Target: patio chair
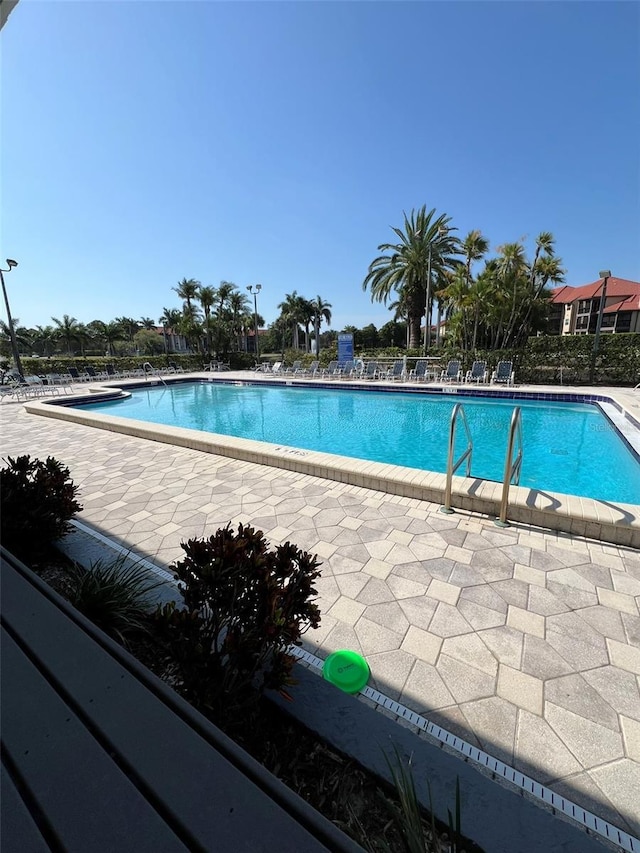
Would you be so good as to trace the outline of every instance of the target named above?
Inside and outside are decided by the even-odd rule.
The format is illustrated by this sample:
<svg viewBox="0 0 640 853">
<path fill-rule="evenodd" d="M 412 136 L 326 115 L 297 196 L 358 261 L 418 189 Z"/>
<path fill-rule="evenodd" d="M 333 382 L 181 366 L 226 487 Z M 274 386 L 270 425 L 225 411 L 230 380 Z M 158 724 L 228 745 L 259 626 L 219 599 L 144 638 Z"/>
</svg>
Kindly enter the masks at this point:
<svg viewBox="0 0 640 853">
<path fill-rule="evenodd" d="M 285 368 L 283 367 L 283 363 L 280 361 L 276 361 L 278 362 L 274 362 L 271 368 L 271 373 L 276 374 L 280 374 L 285 372 Z"/>
<path fill-rule="evenodd" d="M 352 379 L 355 369 L 355 361 L 350 359 L 350 360 L 345 361 L 339 369 L 339 374 L 338 374 L 341 379 Z"/>
<path fill-rule="evenodd" d="M 89 380 L 90 376 L 80 374 L 76 367 L 69 367 L 68 372 L 73 382 L 85 382 Z"/>
<path fill-rule="evenodd" d="M 394 362 L 392 366 L 387 372 L 385 378 L 394 381 L 398 380 L 403 381 L 405 376 L 405 365 L 403 359 L 399 359 Z"/>
<path fill-rule="evenodd" d="M 295 360 L 290 367 L 285 367 L 283 372 L 295 374 L 302 369 L 302 360 Z"/>
<path fill-rule="evenodd" d="M 48 373 L 46 375 L 47 387 L 63 388 L 65 393 L 67 393 L 67 389 L 71 389 L 71 377 L 57 373 Z"/>
<path fill-rule="evenodd" d="M 462 378 L 462 374 L 460 362 L 459 360 L 450 360 L 448 363 L 446 368 L 441 372 L 440 381 L 447 382 L 454 382 L 452 381 L 460 382 Z"/>
<path fill-rule="evenodd" d="M 329 363 L 329 365 L 321 371 L 321 376 L 332 379 L 337 377 L 339 375 L 340 371 L 337 360 L 334 360 Z"/>
<path fill-rule="evenodd" d="M 97 372 L 92 366 L 87 366 L 85 369 L 85 373 L 89 380 L 97 379 L 99 380 L 103 379 L 108 378 L 108 374 L 105 372 Z"/>
<path fill-rule="evenodd" d="M 415 381 L 424 381 L 427 379 L 428 361 L 425 359 L 418 359 L 415 366 L 409 373 L 409 379 Z"/>
<path fill-rule="evenodd" d="M 513 385 L 515 376 L 513 369 L 513 365 L 511 361 L 499 361 L 491 377 L 491 383 L 509 385 L 507 386 Z"/>
<path fill-rule="evenodd" d="M 361 375 L 361 378 L 369 380 L 378 378 L 380 373 L 377 361 L 368 361 Z"/>
<path fill-rule="evenodd" d="M 174 361 L 170 361 L 168 362 L 170 371 L 176 373 L 185 373 L 184 368 L 183 368 Z"/>
<path fill-rule="evenodd" d="M 487 382 L 488 374 L 485 361 L 474 361 L 470 370 L 466 372 L 465 381 L 466 383 L 475 382 L 478 384 Z"/>
<path fill-rule="evenodd" d="M 314 379 L 318 371 L 319 365 L 319 361 L 315 360 L 316 361 L 312 361 L 308 367 L 301 367 L 297 370 L 293 372 L 297 375 L 304 376 L 308 376 Z"/>
</svg>

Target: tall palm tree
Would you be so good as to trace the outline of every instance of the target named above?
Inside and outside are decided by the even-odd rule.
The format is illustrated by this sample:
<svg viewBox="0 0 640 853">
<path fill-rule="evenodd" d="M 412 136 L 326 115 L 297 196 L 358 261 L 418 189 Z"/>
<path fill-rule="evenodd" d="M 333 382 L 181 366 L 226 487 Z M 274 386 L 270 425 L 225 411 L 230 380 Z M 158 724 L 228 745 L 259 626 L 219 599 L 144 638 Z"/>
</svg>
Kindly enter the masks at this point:
<svg viewBox="0 0 640 853">
<path fill-rule="evenodd" d="M 292 345 L 294 349 L 299 349 L 299 325 L 304 319 L 305 314 L 304 309 L 304 304 L 305 300 L 295 290 L 290 294 L 286 294 L 284 301 L 277 306 L 286 325 L 292 329 Z"/>
<path fill-rule="evenodd" d="M 200 282 L 194 279 L 189 279 L 183 278 L 176 287 L 172 288 L 179 297 L 185 301 L 188 308 L 191 309 L 192 301 L 197 298 Z"/>
<path fill-rule="evenodd" d="M 320 329 L 323 319 L 330 327 L 332 318 L 331 310 L 332 306 L 331 303 L 325 302 L 319 294 L 315 299 L 311 300 L 310 306 L 316 344 L 316 359 L 318 359 L 320 354 Z"/>
<path fill-rule="evenodd" d="M 72 343 L 78 340 L 78 336 L 80 332 L 79 324 L 76 318 L 64 313 L 62 320 L 55 317 L 51 318 L 55 326 L 55 332 L 58 338 L 62 340 L 66 344 L 68 356 L 72 356 Z"/>
<path fill-rule="evenodd" d="M 241 348 L 241 337 L 245 329 L 255 322 L 250 309 L 250 304 L 247 296 L 238 290 L 231 293 L 228 302 L 231 315 L 232 330 L 236 340 L 236 345 L 239 351 Z"/>
<path fill-rule="evenodd" d="M 114 322 L 120 325 L 123 334 L 123 338 L 127 340 L 131 343 L 135 335 L 140 330 L 140 325 L 136 319 L 129 317 L 123 316 L 121 317 L 116 317 Z"/>
<path fill-rule="evenodd" d="M 404 302 L 407 306 L 410 348 L 418 348 L 420 341 L 420 318 L 426 314 L 427 334 L 431 315 L 432 282 L 447 269 L 452 268 L 458 264 L 459 241 L 451 232 L 456 230 L 449 225 L 450 217 L 443 214 L 436 217 L 434 208 L 427 213 L 426 204 L 416 212 L 412 211 L 408 218 L 405 212 L 403 228 L 391 228 L 398 239 L 398 243 L 385 243 L 378 246 L 378 250 L 384 253 L 372 261 L 363 283 L 363 290 L 370 288 L 372 301 L 386 302 L 392 292 L 402 293 Z M 433 281 L 427 281 L 430 272 Z"/>
<path fill-rule="evenodd" d="M 56 339 L 56 334 L 54 328 L 50 325 L 43 326 L 37 325 L 33 331 L 32 339 L 34 344 L 40 349 L 42 355 L 47 356 L 51 355 L 54 352 Z"/>
<path fill-rule="evenodd" d="M 211 353 L 211 326 L 210 322 L 211 308 L 217 297 L 216 289 L 210 286 L 200 286 L 199 290 L 197 295 L 204 313 L 205 321 L 204 319 L 206 338 L 207 355 Z"/>
<path fill-rule="evenodd" d="M 156 325 L 155 321 L 151 318 L 147 317 L 141 317 L 139 323 L 142 328 L 147 330 L 151 330 L 155 329 Z"/>
<path fill-rule="evenodd" d="M 169 352 L 168 340 L 167 335 L 168 329 L 172 329 L 174 332 L 178 330 L 181 320 L 181 312 L 177 309 L 170 309 L 165 307 L 161 316 L 158 322 L 162 325 L 165 350 L 165 354 Z"/>
<path fill-rule="evenodd" d="M 216 347 L 216 353 L 218 357 L 227 350 L 230 343 L 231 333 L 231 313 L 229 307 L 229 301 L 233 293 L 239 288 L 232 282 L 222 281 L 216 290 L 217 304 L 216 318 L 217 324 Z"/>
</svg>

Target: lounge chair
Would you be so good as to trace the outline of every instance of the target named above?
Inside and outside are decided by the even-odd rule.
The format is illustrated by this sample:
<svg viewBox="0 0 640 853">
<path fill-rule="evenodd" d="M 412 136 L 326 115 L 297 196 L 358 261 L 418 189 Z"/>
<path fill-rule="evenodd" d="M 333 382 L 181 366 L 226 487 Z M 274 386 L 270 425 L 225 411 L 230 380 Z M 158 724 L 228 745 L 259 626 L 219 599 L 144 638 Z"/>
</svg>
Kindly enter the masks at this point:
<svg viewBox="0 0 640 853">
<path fill-rule="evenodd" d="M 460 382 L 462 378 L 462 374 L 460 362 L 459 360 L 450 360 L 447 365 L 446 369 L 441 372 L 440 381 L 447 382 L 454 382 L 452 381 Z"/>
<path fill-rule="evenodd" d="M 478 384 L 487 382 L 488 378 L 488 374 L 485 361 L 474 361 L 470 370 L 466 372 L 465 382 L 475 382 Z"/>
<path fill-rule="evenodd" d="M 513 385 L 515 376 L 513 369 L 513 365 L 511 361 L 499 361 L 491 377 L 491 382 L 497 384 Z"/>
<path fill-rule="evenodd" d="M 337 359 L 330 362 L 328 366 L 321 371 L 321 376 L 328 378 L 335 378 L 340 375 L 340 370 Z"/>
<path fill-rule="evenodd" d="M 301 367 L 293 372 L 296 374 L 294 375 L 307 376 L 314 378 L 318 372 L 319 366 L 319 361 L 315 360 L 316 361 L 312 361 L 308 367 Z"/>
<path fill-rule="evenodd" d="M 380 374 L 379 367 L 377 361 L 368 361 L 361 375 L 361 378 L 366 379 L 376 379 Z"/>
<path fill-rule="evenodd" d="M 47 387 L 63 388 L 65 393 L 71 388 L 71 377 L 66 375 L 62 375 L 58 373 L 50 373 L 46 375 Z"/>
<path fill-rule="evenodd" d="M 398 380 L 403 381 L 405 374 L 405 365 L 403 359 L 395 360 L 392 366 L 387 372 L 385 378 L 395 381 Z"/>
<path fill-rule="evenodd" d="M 409 373 L 409 380 L 418 381 L 424 381 L 427 379 L 428 363 L 427 359 L 418 359 L 414 368 Z"/>
<path fill-rule="evenodd" d="M 73 382 L 84 382 L 88 381 L 90 377 L 87 375 L 81 375 L 76 367 L 69 367 L 68 372 Z"/>
<path fill-rule="evenodd" d="M 295 360 L 292 366 L 288 367 L 285 367 L 283 372 L 295 374 L 302 369 L 302 360 Z"/>
<path fill-rule="evenodd" d="M 340 378 L 345 379 L 349 379 L 353 378 L 354 371 L 356 370 L 354 360 L 346 360 L 343 364 L 339 369 L 339 374 Z"/>
<path fill-rule="evenodd" d="M 271 370 L 272 374 L 281 374 L 286 372 L 286 368 L 283 367 L 283 363 L 280 361 L 278 361 L 273 363 Z"/>
<path fill-rule="evenodd" d="M 93 367 L 87 366 L 85 369 L 85 373 L 89 379 L 87 380 L 92 380 L 96 379 L 100 380 L 103 379 L 108 378 L 108 374 L 106 372 L 102 372 L 98 373 Z"/>
</svg>

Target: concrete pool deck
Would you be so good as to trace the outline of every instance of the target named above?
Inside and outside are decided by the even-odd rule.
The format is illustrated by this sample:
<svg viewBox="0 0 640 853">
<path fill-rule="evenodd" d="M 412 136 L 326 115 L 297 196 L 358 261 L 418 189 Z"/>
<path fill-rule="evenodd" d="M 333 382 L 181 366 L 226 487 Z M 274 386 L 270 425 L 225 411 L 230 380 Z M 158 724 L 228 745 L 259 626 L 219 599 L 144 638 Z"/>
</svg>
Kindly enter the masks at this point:
<svg viewBox="0 0 640 853">
<path fill-rule="evenodd" d="M 640 834 L 640 558 L 638 551 L 520 522 L 499 530 L 489 518 L 462 510 L 451 516 L 441 515 L 436 504 L 286 470 L 28 414 L 23 405 L 4 400 L 0 406 L 3 455 L 56 456 L 69 467 L 84 506 L 80 520 L 164 568 L 181 556 L 180 541 L 241 521 L 262 528 L 273 544 L 290 540 L 323 559 L 323 576 L 317 585 L 323 625 L 305 638 L 307 648 L 322 657 L 345 646 L 362 652 L 369 661 L 376 688 L 634 835 Z M 640 395 L 619 389 L 596 389 L 595 393 L 618 397 L 637 419 L 640 415 Z"/>
</svg>

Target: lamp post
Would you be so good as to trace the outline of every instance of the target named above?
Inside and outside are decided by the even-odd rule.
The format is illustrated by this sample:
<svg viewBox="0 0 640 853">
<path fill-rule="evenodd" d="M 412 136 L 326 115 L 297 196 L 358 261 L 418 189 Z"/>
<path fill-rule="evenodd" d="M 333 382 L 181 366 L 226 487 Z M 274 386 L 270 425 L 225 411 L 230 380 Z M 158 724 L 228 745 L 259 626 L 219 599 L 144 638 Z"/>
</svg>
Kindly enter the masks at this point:
<svg viewBox="0 0 640 853">
<path fill-rule="evenodd" d="M 255 340 L 256 362 L 258 364 L 260 356 L 259 347 L 258 322 L 257 301 L 257 296 L 262 288 L 262 284 L 257 284 L 255 286 L 249 285 L 246 289 L 253 295 L 254 303 L 254 328 Z"/>
<path fill-rule="evenodd" d="M 12 259 L 5 259 L 8 265 L 8 269 L 4 269 L 0 268 L 0 278 L 6 310 L 11 346 L 13 357 L 20 377 L 23 378 L 23 374 L 22 367 L 18 350 L 16 337 L 4 279 L 3 272 L 10 272 L 12 268 L 17 267 L 18 263 Z"/>
<path fill-rule="evenodd" d="M 431 278 L 432 256 L 432 241 L 429 242 L 428 265 L 428 269 L 426 293 L 425 314 L 425 331 L 423 352 L 426 357 L 430 341 L 430 332 L 431 320 L 430 313 L 431 291 Z M 447 233 L 449 229 L 445 226 L 439 226 L 438 231 L 438 237 Z"/>
<path fill-rule="evenodd" d="M 596 361 L 599 348 L 599 342 L 604 311 L 606 300 L 607 284 L 611 274 L 611 270 L 604 270 L 599 272 L 599 276 L 603 281 L 596 327 L 591 359 L 590 373 L 589 380 L 590 384 L 594 384 L 595 375 Z"/>
</svg>

